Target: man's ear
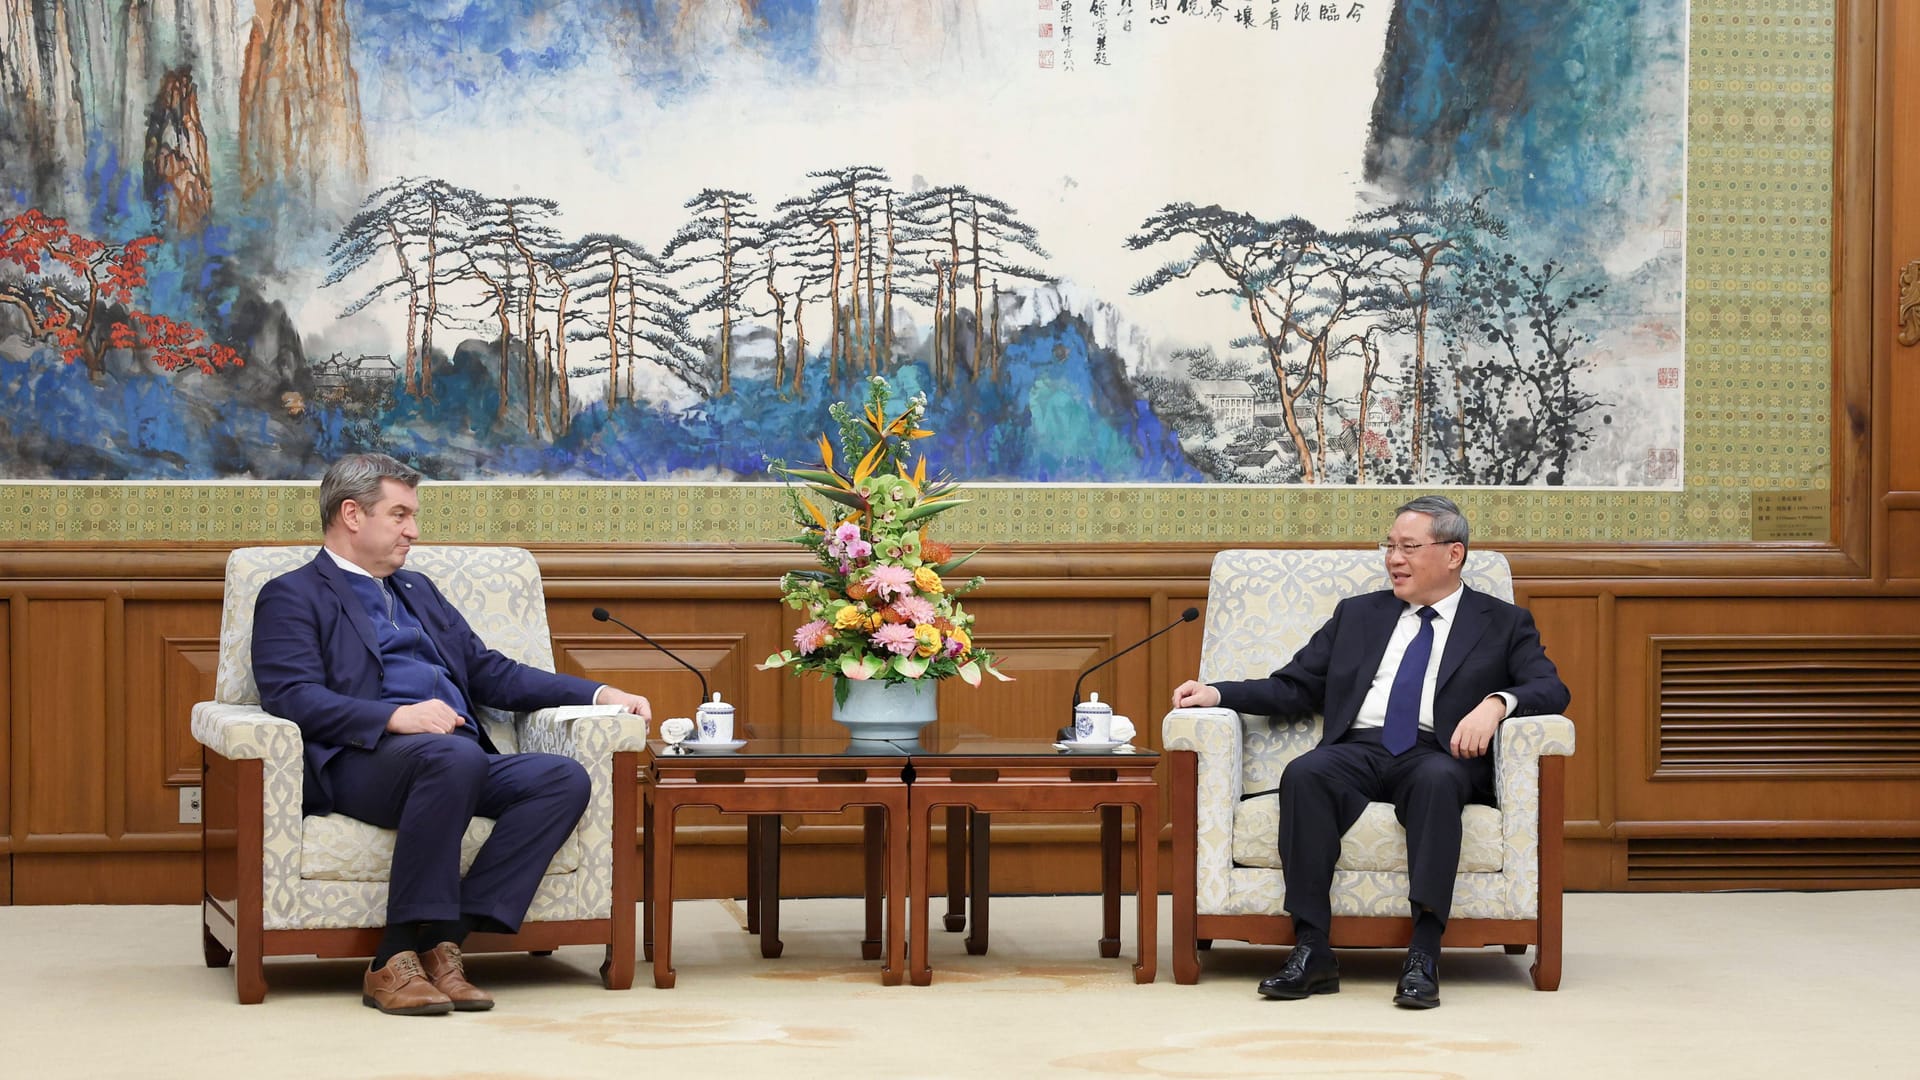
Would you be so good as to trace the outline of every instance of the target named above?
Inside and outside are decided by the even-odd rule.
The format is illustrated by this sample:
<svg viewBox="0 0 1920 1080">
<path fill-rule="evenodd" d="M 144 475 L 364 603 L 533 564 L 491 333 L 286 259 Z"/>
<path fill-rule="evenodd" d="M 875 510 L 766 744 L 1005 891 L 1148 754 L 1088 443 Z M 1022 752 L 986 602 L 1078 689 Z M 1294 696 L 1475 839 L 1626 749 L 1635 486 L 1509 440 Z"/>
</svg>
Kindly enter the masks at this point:
<svg viewBox="0 0 1920 1080">
<path fill-rule="evenodd" d="M 357 500 L 347 499 L 342 502 L 339 511 L 339 519 L 342 525 L 352 532 L 357 532 L 362 525 L 363 511 Z"/>
</svg>

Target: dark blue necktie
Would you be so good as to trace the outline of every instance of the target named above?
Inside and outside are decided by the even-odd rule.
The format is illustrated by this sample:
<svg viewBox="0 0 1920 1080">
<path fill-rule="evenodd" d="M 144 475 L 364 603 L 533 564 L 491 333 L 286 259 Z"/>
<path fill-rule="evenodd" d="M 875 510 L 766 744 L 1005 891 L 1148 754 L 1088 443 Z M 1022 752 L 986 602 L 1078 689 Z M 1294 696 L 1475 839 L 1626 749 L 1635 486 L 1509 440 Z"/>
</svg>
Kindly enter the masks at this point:
<svg viewBox="0 0 1920 1080">
<path fill-rule="evenodd" d="M 1434 635 L 1433 622 L 1438 613 L 1433 607 L 1422 607 L 1417 611 L 1422 623 L 1402 658 L 1392 684 L 1386 710 L 1382 739 L 1382 745 L 1391 753 L 1397 756 L 1412 748 L 1416 744 L 1424 679 L 1431 655 Z"/>
</svg>

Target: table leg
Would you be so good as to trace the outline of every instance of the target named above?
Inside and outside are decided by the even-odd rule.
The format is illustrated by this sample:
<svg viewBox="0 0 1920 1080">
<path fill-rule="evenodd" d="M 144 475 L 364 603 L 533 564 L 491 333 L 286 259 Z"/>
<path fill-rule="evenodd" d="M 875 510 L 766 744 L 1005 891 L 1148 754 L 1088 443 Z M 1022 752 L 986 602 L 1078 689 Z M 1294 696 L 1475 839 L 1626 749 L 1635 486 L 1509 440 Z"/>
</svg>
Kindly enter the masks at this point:
<svg viewBox="0 0 1920 1080">
<path fill-rule="evenodd" d="M 762 835 L 759 815 L 749 815 L 746 832 L 746 883 L 745 892 L 746 920 L 745 931 L 750 934 L 760 934 L 761 896 L 761 885 L 760 878 L 762 853 L 761 849 Z"/>
<path fill-rule="evenodd" d="M 905 966 L 905 904 L 909 889 L 908 868 L 911 861 L 907 825 L 908 808 L 904 794 L 892 805 L 869 809 L 869 821 L 880 821 L 886 836 L 885 866 L 886 874 L 886 962 L 882 969 L 882 985 L 895 986 L 900 984 Z M 925 938 L 924 909 L 919 937 Z"/>
<path fill-rule="evenodd" d="M 968 807 L 956 805 L 948 807 L 946 833 L 948 908 L 943 920 L 944 928 L 949 932 L 958 932 L 966 927 Z"/>
<path fill-rule="evenodd" d="M 861 956 L 867 961 L 881 958 L 883 945 L 883 908 L 887 891 L 885 875 L 886 806 L 874 805 L 863 808 L 863 840 L 865 881 L 864 890 L 866 923 L 865 936 L 861 943 Z"/>
<path fill-rule="evenodd" d="M 761 954 L 765 958 L 778 958 L 784 949 L 779 934 L 780 867 L 781 854 L 780 814 L 756 815 L 762 834 L 760 845 L 759 881 Z"/>
<path fill-rule="evenodd" d="M 1099 943 L 1099 954 L 1105 958 L 1114 958 L 1120 955 L 1120 906 L 1122 846 L 1121 809 L 1120 805 L 1104 805 L 1099 808 L 1102 894 L 1103 933 Z"/>
<path fill-rule="evenodd" d="M 991 891 L 989 867 L 990 853 L 990 814 L 974 812 L 970 816 L 968 846 L 971 859 L 970 887 L 971 905 L 971 926 L 966 942 L 966 949 L 969 955 L 985 955 L 989 946 L 990 906 Z"/>
<path fill-rule="evenodd" d="M 1135 805 L 1137 870 L 1136 874 L 1138 959 L 1134 967 L 1136 983 L 1152 983 L 1156 977 L 1157 963 L 1157 888 L 1158 818 L 1156 792 L 1151 789 Z"/>
<path fill-rule="evenodd" d="M 909 869 L 907 894 L 910 913 L 907 934 L 910 938 L 908 961 L 909 977 L 914 986 L 927 986 L 932 981 L 928 953 L 929 898 L 927 893 L 931 857 L 929 850 L 932 808 L 915 804 L 910 795 L 907 831 L 909 835 L 907 847 Z"/>
<path fill-rule="evenodd" d="M 647 785 L 643 803 L 644 841 L 641 854 L 643 878 L 640 915 L 641 923 L 643 958 L 650 962 L 654 955 L 654 932 L 653 919 L 655 903 L 655 884 L 652 852 L 654 841 L 654 825 L 653 821 L 654 803 L 651 791 L 651 785 Z"/>
<path fill-rule="evenodd" d="M 673 905 L 672 896 L 673 822 L 676 808 L 670 796 L 657 797 L 648 822 L 649 845 L 655 890 L 652 899 L 654 934 L 654 981 L 657 989 L 674 988 L 676 976 L 671 964 Z"/>
</svg>

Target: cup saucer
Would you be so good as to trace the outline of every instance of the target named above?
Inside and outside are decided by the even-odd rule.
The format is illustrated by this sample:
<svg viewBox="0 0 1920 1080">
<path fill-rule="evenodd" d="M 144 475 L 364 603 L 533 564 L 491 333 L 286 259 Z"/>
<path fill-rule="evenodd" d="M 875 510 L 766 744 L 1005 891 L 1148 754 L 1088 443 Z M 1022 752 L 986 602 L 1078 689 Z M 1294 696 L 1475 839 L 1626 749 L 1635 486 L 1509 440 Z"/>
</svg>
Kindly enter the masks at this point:
<svg viewBox="0 0 1920 1080">
<path fill-rule="evenodd" d="M 1111 752 L 1126 744 L 1120 741 L 1069 740 L 1055 743 L 1055 746 L 1070 753 L 1083 754 L 1094 754 Z"/>
<path fill-rule="evenodd" d="M 687 740 L 678 744 L 683 752 L 697 754 L 718 754 L 731 752 L 737 750 L 747 744 L 744 740 L 708 741 Z"/>
</svg>

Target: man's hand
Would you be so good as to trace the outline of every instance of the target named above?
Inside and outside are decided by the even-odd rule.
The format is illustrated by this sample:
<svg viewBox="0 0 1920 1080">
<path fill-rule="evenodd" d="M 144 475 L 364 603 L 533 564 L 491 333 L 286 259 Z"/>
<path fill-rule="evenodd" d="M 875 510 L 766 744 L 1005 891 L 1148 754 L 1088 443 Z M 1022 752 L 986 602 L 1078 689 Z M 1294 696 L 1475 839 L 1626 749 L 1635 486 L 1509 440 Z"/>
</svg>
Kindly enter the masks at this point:
<svg viewBox="0 0 1920 1080">
<path fill-rule="evenodd" d="M 435 699 L 398 707 L 390 716 L 386 725 L 386 731 L 401 734 L 412 734 L 425 733 L 440 734 L 449 733 L 466 722 L 447 702 Z"/>
<path fill-rule="evenodd" d="M 1218 689 L 1199 681 L 1189 680 L 1177 687 L 1173 695 L 1173 707 L 1178 708 L 1203 708 L 1219 706 L 1221 698 Z"/>
<path fill-rule="evenodd" d="M 605 686 L 597 693 L 595 704 L 604 705 L 617 705 L 629 712 L 638 715 L 644 719 L 651 720 L 651 708 L 647 698 L 620 690 L 611 686 Z"/>
<path fill-rule="evenodd" d="M 1496 694 L 1485 699 L 1456 726 L 1450 742 L 1450 752 L 1457 758 L 1473 758 L 1485 754 L 1492 744 L 1494 736 L 1506 714 L 1506 701 Z"/>
</svg>

